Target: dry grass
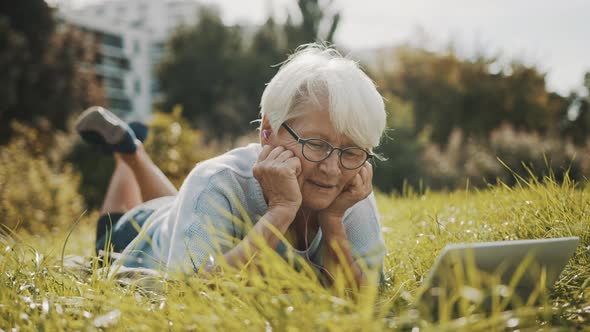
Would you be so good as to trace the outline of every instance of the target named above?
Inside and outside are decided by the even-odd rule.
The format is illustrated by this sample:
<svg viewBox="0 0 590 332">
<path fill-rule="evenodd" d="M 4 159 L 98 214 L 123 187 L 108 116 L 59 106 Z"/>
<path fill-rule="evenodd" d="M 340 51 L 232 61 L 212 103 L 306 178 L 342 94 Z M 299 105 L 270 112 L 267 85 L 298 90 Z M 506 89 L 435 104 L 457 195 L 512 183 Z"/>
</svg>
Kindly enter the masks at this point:
<svg viewBox="0 0 590 332">
<path fill-rule="evenodd" d="M 402 197 L 377 195 L 388 252 L 385 262 L 386 285 L 380 291 L 375 287 L 368 287 L 355 296 L 340 287 L 328 290 L 321 287 L 307 269 L 297 272 L 271 251 L 261 255 L 265 277 L 241 271 L 228 272 L 206 284 L 198 278 L 169 281 L 157 278 L 131 279 L 110 278 L 104 270 L 93 269 L 88 274 L 68 264 L 62 265 L 62 251 L 67 233 L 41 237 L 11 235 L 0 238 L 0 327 L 4 330 L 97 330 L 254 330 L 258 331 L 357 330 L 498 330 L 536 330 L 544 328 L 583 328 L 590 318 L 590 265 L 588 252 L 590 243 L 590 187 L 585 183 L 576 185 L 566 180 L 562 185 L 548 180 L 544 184 L 523 182 L 515 188 L 499 186 L 483 191 L 466 190 L 449 193 L 406 194 Z M 447 243 L 559 237 L 579 236 L 582 242 L 555 286 L 541 305 L 516 307 L 509 311 L 484 312 L 474 305 L 460 318 L 446 316 L 435 322 L 421 312 L 413 301 L 417 291 L 439 252 Z M 93 216 L 82 220 L 67 242 L 66 255 L 88 256 L 94 236 Z"/>
</svg>

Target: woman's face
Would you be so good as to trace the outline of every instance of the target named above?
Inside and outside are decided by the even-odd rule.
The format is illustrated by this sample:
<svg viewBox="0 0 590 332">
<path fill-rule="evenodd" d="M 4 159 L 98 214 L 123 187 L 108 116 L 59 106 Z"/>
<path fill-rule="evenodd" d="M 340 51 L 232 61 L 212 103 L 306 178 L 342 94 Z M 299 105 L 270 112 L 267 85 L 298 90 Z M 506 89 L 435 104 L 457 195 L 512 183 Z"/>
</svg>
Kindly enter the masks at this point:
<svg viewBox="0 0 590 332">
<path fill-rule="evenodd" d="M 271 135 L 271 144 L 284 147 L 294 152 L 301 161 L 302 170 L 300 177 L 302 196 L 302 207 L 314 210 L 321 210 L 328 207 L 360 170 L 360 168 L 351 171 L 340 166 L 338 151 L 334 151 L 328 158 L 320 162 L 311 162 L 302 155 L 302 145 L 282 127 L 278 135 Z M 298 136 L 304 139 L 315 138 L 321 138 L 336 147 L 348 147 L 356 145 L 350 139 L 337 133 L 331 122 L 327 111 L 310 111 L 304 115 L 289 121 L 289 125 Z"/>
</svg>

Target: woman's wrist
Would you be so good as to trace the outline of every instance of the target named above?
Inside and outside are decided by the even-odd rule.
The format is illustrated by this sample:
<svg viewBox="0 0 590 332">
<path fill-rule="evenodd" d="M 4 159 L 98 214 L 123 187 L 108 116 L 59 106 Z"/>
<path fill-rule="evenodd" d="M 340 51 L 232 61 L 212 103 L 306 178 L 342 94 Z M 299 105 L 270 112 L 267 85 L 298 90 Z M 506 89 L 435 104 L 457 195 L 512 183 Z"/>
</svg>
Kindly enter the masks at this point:
<svg viewBox="0 0 590 332">
<path fill-rule="evenodd" d="M 289 224 L 295 219 L 298 209 L 298 208 L 292 206 L 282 205 L 273 205 L 275 206 L 270 206 L 267 212 L 267 214 L 271 215 L 274 218 L 281 220 L 288 220 Z"/>
<path fill-rule="evenodd" d="M 344 226 L 342 222 L 343 218 L 336 214 L 324 214 L 320 213 L 318 216 L 318 222 L 323 234 L 327 238 L 331 238 L 338 237 L 345 233 Z"/>
<path fill-rule="evenodd" d="M 335 225 L 342 224 L 343 214 L 344 213 L 338 213 L 326 211 L 320 211 L 318 217 L 318 221 L 320 224 Z"/>
</svg>

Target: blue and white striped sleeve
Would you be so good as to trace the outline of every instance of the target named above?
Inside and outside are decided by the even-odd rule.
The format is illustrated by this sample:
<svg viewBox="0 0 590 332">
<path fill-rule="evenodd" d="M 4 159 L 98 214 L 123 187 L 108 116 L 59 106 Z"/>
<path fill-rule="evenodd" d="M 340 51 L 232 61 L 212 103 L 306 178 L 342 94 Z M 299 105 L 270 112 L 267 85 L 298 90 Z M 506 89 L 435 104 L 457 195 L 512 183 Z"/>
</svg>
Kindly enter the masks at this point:
<svg viewBox="0 0 590 332">
<path fill-rule="evenodd" d="M 234 247 L 237 241 L 235 237 L 238 219 L 233 214 L 231 199 L 230 188 L 225 188 L 220 181 L 215 181 L 216 178 L 225 176 L 223 171 L 212 176 L 201 189 L 186 196 L 178 202 L 177 210 L 171 217 L 178 219 L 173 223 L 176 225 L 169 254 L 167 266 L 172 270 L 181 270 L 187 274 L 197 271 L 200 266 L 211 258 L 221 255 Z"/>
</svg>

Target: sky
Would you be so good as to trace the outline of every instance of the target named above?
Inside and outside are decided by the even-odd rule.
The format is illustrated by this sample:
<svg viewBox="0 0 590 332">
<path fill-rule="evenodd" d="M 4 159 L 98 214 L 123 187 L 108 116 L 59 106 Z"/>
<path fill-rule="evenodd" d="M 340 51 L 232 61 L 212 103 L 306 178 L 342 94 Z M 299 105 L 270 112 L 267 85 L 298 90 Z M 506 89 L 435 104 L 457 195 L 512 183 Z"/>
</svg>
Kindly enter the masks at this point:
<svg viewBox="0 0 590 332">
<path fill-rule="evenodd" d="M 590 70 L 590 0 L 564 0 L 558 1 L 536 0 L 340 0 L 333 0 L 329 10 L 341 12 L 342 19 L 335 37 L 336 44 L 350 50 L 357 51 L 398 45 L 405 42 L 416 43 L 441 50 L 452 42 L 461 55 L 468 57 L 482 51 L 487 55 L 500 54 L 506 61 L 514 58 L 531 65 L 535 65 L 547 74 L 547 85 L 550 90 L 565 94 L 581 87 L 584 73 Z M 296 0 L 201 0 L 200 3 L 215 4 L 220 7 L 224 22 L 229 24 L 240 23 L 262 24 L 271 13 L 280 21 L 284 19 L 288 10 L 296 13 Z M 82 5 L 103 0 L 69 0 L 76 5 Z"/>
</svg>

